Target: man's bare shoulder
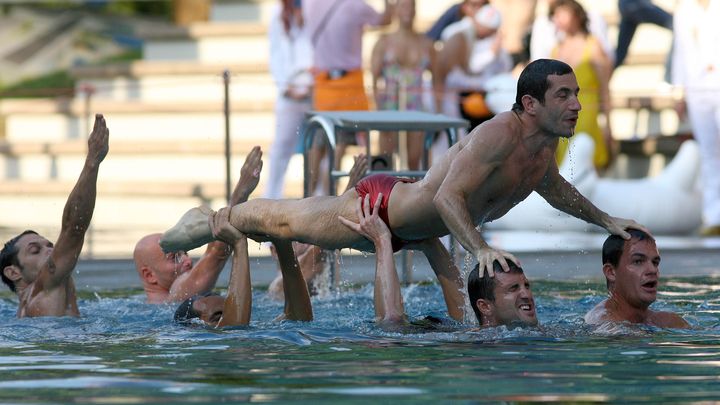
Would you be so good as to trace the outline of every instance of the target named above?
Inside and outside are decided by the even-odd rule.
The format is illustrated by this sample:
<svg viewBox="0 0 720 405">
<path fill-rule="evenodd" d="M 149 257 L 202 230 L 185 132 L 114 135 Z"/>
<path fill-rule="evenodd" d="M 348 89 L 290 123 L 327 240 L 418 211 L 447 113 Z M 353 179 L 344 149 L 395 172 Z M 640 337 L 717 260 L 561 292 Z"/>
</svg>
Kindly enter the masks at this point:
<svg viewBox="0 0 720 405">
<path fill-rule="evenodd" d="M 665 328 L 689 328 L 690 326 L 681 316 L 675 313 L 666 311 L 654 311 L 651 316 L 650 323 L 654 326 Z"/>
<path fill-rule="evenodd" d="M 469 135 L 470 139 L 468 144 L 486 147 L 491 146 L 498 152 L 504 152 L 515 149 L 517 143 L 521 141 L 522 125 L 515 113 L 508 111 L 497 115 L 493 118 L 477 126 Z"/>
<path fill-rule="evenodd" d="M 35 282 L 28 285 L 23 291 L 18 294 L 19 300 L 18 312 L 17 313 L 18 318 L 27 317 L 52 316 L 79 316 L 75 288 L 72 279 L 69 280 L 54 288 L 48 290 L 42 287 L 41 283 Z"/>
<path fill-rule="evenodd" d="M 606 307 L 607 299 L 599 303 L 584 316 L 585 323 L 592 325 L 600 324 L 605 322 L 612 321 L 610 318 Z"/>
</svg>

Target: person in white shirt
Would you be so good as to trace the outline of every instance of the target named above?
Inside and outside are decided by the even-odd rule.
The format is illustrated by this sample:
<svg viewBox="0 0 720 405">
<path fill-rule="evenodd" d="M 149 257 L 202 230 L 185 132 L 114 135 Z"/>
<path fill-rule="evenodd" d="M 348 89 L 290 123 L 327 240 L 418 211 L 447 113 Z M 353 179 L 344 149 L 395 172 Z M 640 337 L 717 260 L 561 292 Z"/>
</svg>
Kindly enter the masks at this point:
<svg viewBox="0 0 720 405">
<path fill-rule="evenodd" d="M 270 54 L 270 70 L 278 91 L 275 107 L 276 125 L 276 135 L 269 152 L 269 177 L 264 197 L 276 199 L 283 197 L 284 180 L 289 161 L 295 150 L 298 140 L 298 133 L 306 112 L 310 111 L 312 105 L 311 101 L 312 77 L 310 71 L 313 61 L 313 49 L 306 29 L 304 25 L 299 0 L 280 0 L 280 5 L 274 9 L 269 30 Z"/>
<path fill-rule="evenodd" d="M 687 114 L 691 124 L 694 136 L 699 144 L 701 153 L 701 172 L 703 199 L 703 217 L 704 225 L 700 233 L 704 235 L 720 235 L 720 25 L 717 20 L 720 15 L 720 0 L 682 0 L 676 11 L 674 19 L 674 49 L 672 61 L 673 84 L 684 90 L 684 99 L 678 103 L 677 109 L 681 119 Z"/>
</svg>

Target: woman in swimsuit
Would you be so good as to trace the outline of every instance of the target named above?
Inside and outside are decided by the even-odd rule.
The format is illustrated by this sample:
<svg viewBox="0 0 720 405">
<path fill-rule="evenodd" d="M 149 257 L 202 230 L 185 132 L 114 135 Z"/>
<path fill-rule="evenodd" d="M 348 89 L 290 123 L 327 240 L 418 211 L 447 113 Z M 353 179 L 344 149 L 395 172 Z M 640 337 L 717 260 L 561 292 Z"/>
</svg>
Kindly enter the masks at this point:
<svg viewBox="0 0 720 405">
<path fill-rule="evenodd" d="M 414 30 L 415 0 L 398 0 L 396 12 L 399 24 L 397 30 L 381 36 L 372 51 L 371 68 L 373 76 L 373 88 L 377 110 L 401 110 L 428 111 L 425 98 L 424 79 L 426 72 L 431 72 L 434 65 L 435 53 L 432 41 Z M 423 147 L 423 134 L 408 133 L 407 139 L 408 165 L 411 170 L 419 170 Z M 381 152 L 385 155 L 389 155 L 397 148 L 397 133 L 382 133 L 381 138 Z"/>
</svg>

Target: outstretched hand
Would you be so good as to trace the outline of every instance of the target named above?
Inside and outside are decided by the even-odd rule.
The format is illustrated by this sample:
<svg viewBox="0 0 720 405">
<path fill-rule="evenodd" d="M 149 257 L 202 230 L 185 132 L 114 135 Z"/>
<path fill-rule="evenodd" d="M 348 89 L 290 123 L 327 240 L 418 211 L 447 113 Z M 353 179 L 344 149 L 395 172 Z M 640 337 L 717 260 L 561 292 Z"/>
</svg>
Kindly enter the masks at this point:
<svg viewBox="0 0 720 405">
<path fill-rule="evenodd" d="M 230 223 L 230 219 L 231 207 L 223 207 L 219 211 L 210 213 L 208 219 L 209 224 L 214 238 L 222 241 L 232 246 L 237 241 L 243 237 L 243 234 Z"/>
<path fill-rule="evenodd" d="M 377 246 L 385 237 L 389 240 L 391 236 L 390 230 L 379 216 L 379 210 L 383 196 L 381 192 L 377 197 L 372 209 L 370 209 L 370 198 L 369 194 L 365 195 L 363 204 L 363 198 L 357 197 L 355 209 L 358 219 L 358 224 L 341 216 L 337 217 L 345 226 L 367 238 Z"/>
<path fill-rule="evenodd" d="M 95 117 L 94 127 L 88 139 L 88 154 L 87 158 L 95 163 L 99 163 L 103 161 L 109 150 L 109 130 L 106 125 L 106 122 L 102 114 L 96 114 Z"/>
<path fill-rule="evenodd" d="M 231 203 L 234 204 L 247 200 L 250 194 L 254 191 L 258 184 L 263 164 L 262 157 L 262 152 L 259 146 L 255 146 L 247 156 L 241 169 L 240 178 L 234 190 Z"/>
<path fill-rule="evenodd" d="M 490 277 L 494 277 L 494 261 L 498 261 L 503 271 L 507 273 L 510 269 L 507 260 L 514 262 L 520 268 L 520 263 L 518 259 L 510 253 L 500 250 L 487 247 L 480 249 L 476 254 L 476 259 L 478 260 L 479 268 L 479 276 L 481 279 L 484 275 L 483 269 L 486 270 Z"/>
<path fill-rule="evenodd" d="M 619 236 L 626 240 L 630 240 L 631 236 L 627 231 L 629 229 L 634 229 L 639 230 L 651 235 L 651 232 L 647 228 L 633 220 L 620 218 L 616 217 L 610 217 L 610 223 L 606 226 L 606 230 L 611 234 Z"/>
</svg>

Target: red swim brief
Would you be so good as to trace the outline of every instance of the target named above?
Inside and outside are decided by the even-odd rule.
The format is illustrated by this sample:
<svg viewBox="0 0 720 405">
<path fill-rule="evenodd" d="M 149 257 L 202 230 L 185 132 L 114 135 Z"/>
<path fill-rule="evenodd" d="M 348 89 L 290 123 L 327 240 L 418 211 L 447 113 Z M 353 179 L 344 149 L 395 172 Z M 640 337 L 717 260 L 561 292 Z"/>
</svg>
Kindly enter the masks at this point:
<svg viewBox="0 0 720 405">
<path fill-rule="evenodd" d="M 378 195 L 382 192 L 383 196 L 378 213 L 380 217 L 390 230 L 392 236 L 391 240 L 394 253 L 400 250 L 409 242 L 397 237 L 392 231 L 388 215 L 388 202 L 393 188 L 398 182 L 411 183 L 417 181 L 413 179 L 398 177 L 386 174 L 375 174 L 364 178 L 356 184 L 355 189 L 359 197 L 362 198 L 364 204 L 364 197 L 369 194 L 370 198 L 371 209 L 373 208 Z"/>
</svg>

